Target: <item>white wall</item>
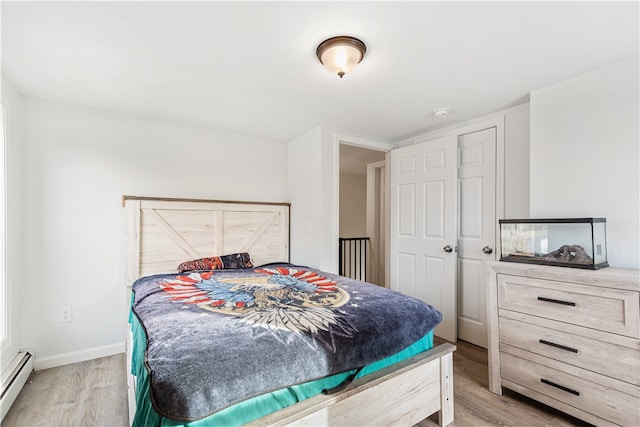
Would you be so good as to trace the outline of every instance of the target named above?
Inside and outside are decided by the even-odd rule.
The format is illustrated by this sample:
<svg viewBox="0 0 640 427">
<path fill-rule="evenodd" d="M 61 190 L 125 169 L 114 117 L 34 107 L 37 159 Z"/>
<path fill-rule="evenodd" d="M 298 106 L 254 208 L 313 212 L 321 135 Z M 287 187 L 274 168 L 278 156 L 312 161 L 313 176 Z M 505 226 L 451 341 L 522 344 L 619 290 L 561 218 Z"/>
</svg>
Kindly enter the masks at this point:
<svg viewBox="0 0 640 427">
<path fill-rule="evenodd" d="M 20 233 L 21 215 L 21 169 L 20 164 L 21 160 L 20 125 L 22 98 L 10 81 L 2 75 L 2 103 L 6 109 L 6 148 L 5 152 L 6 182 L 6 268 L 5 277 L 7 288 L 7 295 L 8 309 L 7 313 L 9 339 L 2 344 L 2 350 L 0 360 L 0 372 L 4 370 L 23 345 L 19 307 L 21 299 L 22 288 L 21 284 L 22 280 L 19 264 L 19 258 L 21 237 Z"/>
<path fill-rule="evenodd" d="M 33 99 L 24 97 L 23 128 L 24 157 L 20 163 L 24 178 L 22 186 L 22 257 L 20 280 L 23 291 L 24 344 L 36 349 L 36 365 L 41 368 L 118 350 L 124 341 L 127 312 L 123 272 L 124 252 L 122 194 L 154 196 L 286 202 L 286 144 L 268 140 L 197 127 L 174 124 Z M 59 309 L 65 306 L 72 306 L 74 320 L 70 323 L 59 323 Z"/>
<path fill-rule="evenodd" d="M 367 237 L 366 223 L 367 205 L 366 201 L 367 197 L 367 177 L 364 175 L 357 175 L 345 173 L 341 173 L 339 181 L 339 209 L 340 213 L 339 220 L 339 237 Z"/>
<path fill-rule="evenodd" d="M 318 240 L 321 236 L 322 216 L 319 208 L 322 183 L 320 171 L 321 165 L 321 128 L 318 127 L 290 141 L 287 147 L 287 153 L 288 197 L 291 204 L 290 227 L 290 247 L 292 263 L 316 267 L 320 255 L 318 246 L 310 243 Z"/>
<path fill-rule="evenodd" d="M 337 142 L 332 131 L 322 127 L 318 127 L 288 142 L 287 152 L 288 174 L 288 193 L 291 204 L 291 251 L 293 263 L 314 267 L 329 272 L 337 272 L 338 260 L 338 218 L 337 203 L 338 191 L 336 179 L 337 161 Z"/>
<path fill-rule="evenodd" d="M 505 213 L 504 218 L 528 218 L 530 209 L 529 202 L 529 166 L 530 132 L 530 104 L 526 103 L 502 111 L 505 118 L 505 178 L 504 189 Z"/>
<path fill-rule="evenodd" d="M 531 187 L 530 200 L 532 217 L 607 217 L 607 245 L 609 265 L 640 268 L 640 179 L 639 68 L 637 58 L 531 92 Z"/>
</svg>

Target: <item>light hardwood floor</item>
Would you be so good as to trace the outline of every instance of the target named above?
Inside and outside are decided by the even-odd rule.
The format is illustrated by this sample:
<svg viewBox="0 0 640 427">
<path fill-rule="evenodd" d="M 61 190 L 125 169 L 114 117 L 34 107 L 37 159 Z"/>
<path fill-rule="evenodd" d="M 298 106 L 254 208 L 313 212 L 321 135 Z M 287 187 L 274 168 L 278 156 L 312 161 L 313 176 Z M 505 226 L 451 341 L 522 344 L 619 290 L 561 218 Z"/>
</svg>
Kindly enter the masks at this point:
<svg viewBox="0 0 640 427">
<path fill-rule="evenodd" d="M 128 422 L 124 354 L 108 357 L 33 373 L 2 423 L 2 427 L 61 426 L 126 426 Z M 469 426 L 587 426 L 587 424 L 560 412 L 512 392 L 505 392 L 502 397 L 488 392 L 487 350 L 459 340 L 456 344 L 458 348 L 454 355 L 455 420 L 452 427 Z M 437 424 L 437 416 L 419 423 L 416 427 L 430 427 Z"/>
<path fill-rule="evenodd" d="M 2 427 L 61 426 L 126 426 L 128 422 L 128 409 L 125 370 L 125 354 L 117 355 L 40 371 L 32 373 L 18 397 L 2 422 Z"/>
</svg>

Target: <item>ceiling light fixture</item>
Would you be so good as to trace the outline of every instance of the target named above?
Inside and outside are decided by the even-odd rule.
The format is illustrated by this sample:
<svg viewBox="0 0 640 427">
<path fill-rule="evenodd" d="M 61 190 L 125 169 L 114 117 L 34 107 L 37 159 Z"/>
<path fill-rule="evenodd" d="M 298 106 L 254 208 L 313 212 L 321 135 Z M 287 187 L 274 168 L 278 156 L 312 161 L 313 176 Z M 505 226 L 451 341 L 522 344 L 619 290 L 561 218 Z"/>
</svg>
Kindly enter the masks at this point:
<svg viewBox="0 0 640 427">
<path fill-rule="evenodd" d="M 366 46 L 362 41 L 356 38 L 348 36 L 339 36 L 330 38 L 324 41 L 317 47 L 316 54 L 320 62 L 329 70 L 341 78 L 347 73 L 353 70 L 362 60 L 366 52 Z"/>
<path fill-rule="evenodd" d="M 446 117 L 449 113 L 450 109 L 445 107 L 441 107 L 434 110 L 433 111 L 433 115 L 437 118 L 442 118 Z"/>
</svg>

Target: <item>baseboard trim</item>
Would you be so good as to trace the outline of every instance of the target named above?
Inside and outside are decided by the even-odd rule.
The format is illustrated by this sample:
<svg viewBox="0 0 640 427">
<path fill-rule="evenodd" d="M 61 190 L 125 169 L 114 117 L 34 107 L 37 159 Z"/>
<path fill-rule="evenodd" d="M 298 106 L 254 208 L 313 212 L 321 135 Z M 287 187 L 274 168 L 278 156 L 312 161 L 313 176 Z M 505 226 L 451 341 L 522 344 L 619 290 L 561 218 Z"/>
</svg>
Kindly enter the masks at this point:
<svg viewBox="0 0 640 427">
<path fill-rule="evenodd" d="M 91 348 L 74 352 L 39 358 L 36 358 L 34 362 L 34 369 L 37 371 L 50 368 L 62 366 L 66 365 L 118 354 L 125 352 L 125 342 L 110 345 Z"/>
</svg>

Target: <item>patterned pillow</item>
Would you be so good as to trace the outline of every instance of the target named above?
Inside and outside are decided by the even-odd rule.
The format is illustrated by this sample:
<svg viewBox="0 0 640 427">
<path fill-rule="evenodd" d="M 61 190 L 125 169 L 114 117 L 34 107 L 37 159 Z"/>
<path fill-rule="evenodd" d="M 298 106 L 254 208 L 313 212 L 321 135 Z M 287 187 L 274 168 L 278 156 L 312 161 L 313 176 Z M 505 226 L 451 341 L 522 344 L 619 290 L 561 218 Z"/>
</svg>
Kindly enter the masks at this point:
<svg viewBox="0 0 640 427">
<path fill-rule="evenodd" d="M 216 256 L 187 261 L 180 264 L 177 269 L 181 273 L 186 271 L 201 270 L 232 269 L 244 269 L 253 268 L 254 265 L 249 254 L 245 252 L 241 253 L 237 253 L 220 256 Z"/>
</svg>

